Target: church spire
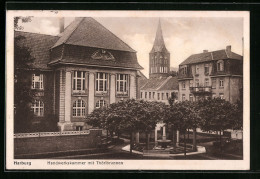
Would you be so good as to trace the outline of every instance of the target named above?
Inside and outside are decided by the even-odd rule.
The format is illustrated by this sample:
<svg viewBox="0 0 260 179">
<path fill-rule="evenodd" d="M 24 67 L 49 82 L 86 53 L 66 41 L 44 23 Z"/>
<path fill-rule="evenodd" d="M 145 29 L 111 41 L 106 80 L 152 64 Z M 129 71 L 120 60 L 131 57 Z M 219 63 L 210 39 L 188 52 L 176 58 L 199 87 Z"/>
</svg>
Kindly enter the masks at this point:
<svg viewBox="0 0 260 179">
<path fill-rule="evenodd" d="M 161 22 L 159 18 L 159 21 L 157 29 L 156 36 L 155 38 L 153 47 L 150 53 L 159 52 L 168 52 L 168 51 L 165 46 L 164 40 L 161 27 Z"/>
</svg>

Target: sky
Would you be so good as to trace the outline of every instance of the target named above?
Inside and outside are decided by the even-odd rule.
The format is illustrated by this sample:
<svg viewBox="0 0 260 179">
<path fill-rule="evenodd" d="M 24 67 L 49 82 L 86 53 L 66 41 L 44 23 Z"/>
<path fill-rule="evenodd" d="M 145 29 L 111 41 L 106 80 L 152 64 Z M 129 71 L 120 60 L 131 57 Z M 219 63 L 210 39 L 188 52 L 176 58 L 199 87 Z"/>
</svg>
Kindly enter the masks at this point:
<svg viewBox="0 0 260 179">
<path fill-rule="evenodd" d="M 163 17 L 160 18 L 165 44 L 170 54 L 171 67 L 176 67 L 192 54 L 201 53 L 205 50 L 211 51 L 224 49 L 230 44 L 233 52 L 242 55 L 243 20 L 243 18 L 237 17 Z M 141 71 L 148 77 L 149 73 L 149 53 L 152 48 L 158 24 L 159 17 L 94 17 L 96 20 L 125 42 L 132 48 L 137 51 L 137 57 L 139 64 L 145 69 Z M 24 27 L 23 31 L 45 34 L 55 35 L 59 34 L 59 19 L 55 17 L 33 17 L 31 22 L 25 23 L 18 22 Z M 69 25 L 74 19 L 74 18 L 65 17 L 65 26 Z"/>
</svg>

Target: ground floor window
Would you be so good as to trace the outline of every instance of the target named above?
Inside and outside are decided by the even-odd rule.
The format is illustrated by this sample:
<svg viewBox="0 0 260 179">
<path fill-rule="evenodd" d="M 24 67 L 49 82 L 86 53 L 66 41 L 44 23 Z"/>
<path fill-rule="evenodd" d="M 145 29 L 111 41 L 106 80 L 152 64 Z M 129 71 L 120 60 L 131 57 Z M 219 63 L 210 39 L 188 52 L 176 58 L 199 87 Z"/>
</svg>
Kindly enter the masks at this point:
<svg viewBox="0 0 260 179">
<path fill-rule="evenodd" d="M 106 106 L 106 101 L 104 100 L 99 100 L 98 102 L 97 100 L 96 107 L 96 108 L 100 108 L 104 106 Z"/>
<path fill-rule="evenodd" d="M 44 114 L 44 103 L 43 102 L 39 100 L 35 100 L 33 104 L 32 105 L 32 109 L 35 116 L 43 116 Z"/>
<path fill-rule="evenodd" d="M 83 126 L 76 126 L 76 131 L 82 131 L 83 130 Z"/>
<path fill-rule="evenodd" d="M 220 93 L 219 96 L 221 99 L 224 99 L 224 94 L 222 93 Z"/>
<path fill-rule="evenodd" d="M 185 94 L 182 94 L 182 101 L 185 101 L 186 99 Z"/>
<path fill-rule="evenodd" d="M 82 100 L 80 99 L 76 101 L 73 103 L 73 116 L 76 117 L 84 117 L 86 113 L 86 103 Z"/>
<path fill-rule="evenodd" d="M 191 93 L 189 96 L 189 101 L 193 101 L 193 95 Z"/>
</svg>

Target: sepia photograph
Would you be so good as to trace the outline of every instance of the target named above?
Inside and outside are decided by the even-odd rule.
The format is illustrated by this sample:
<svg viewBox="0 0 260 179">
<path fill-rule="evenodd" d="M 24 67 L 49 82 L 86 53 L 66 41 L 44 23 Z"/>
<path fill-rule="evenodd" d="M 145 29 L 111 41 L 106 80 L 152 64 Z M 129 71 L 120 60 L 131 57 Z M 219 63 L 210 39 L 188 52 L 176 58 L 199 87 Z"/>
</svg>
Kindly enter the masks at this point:
<svg viewBox="0 0 260 179">
<path fill-rule="evenodd" d="M 249 170 L 250 141 L 249 94 L 250 83 L 249 76 L 249 12 L 243 11 L 162 11 L 12 11 L 7 11 L 7 61 L 6 156 L 7 169 L 74 170 L 193 170 Z"/>
</svg>

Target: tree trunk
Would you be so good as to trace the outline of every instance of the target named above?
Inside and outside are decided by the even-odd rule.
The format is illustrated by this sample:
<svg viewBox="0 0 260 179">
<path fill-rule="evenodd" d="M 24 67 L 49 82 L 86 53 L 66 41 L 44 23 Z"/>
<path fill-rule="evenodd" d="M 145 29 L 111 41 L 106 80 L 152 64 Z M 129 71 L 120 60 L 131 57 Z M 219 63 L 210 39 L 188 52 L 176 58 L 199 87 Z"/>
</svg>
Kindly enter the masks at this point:
<svg viewBox="0 0 260 179">
<path fill-rule="evenodd" d="M 149 150 L 150 139 L 150 135 L 147 131 L 146 133 L 146 150 Z"/>
<path fill-rule="evenodd" d="M 222 155 L 222 141 L 221 130 L 219 131 L 220 133 L 220 151 Z"/>
<path fill-rule="evenodd" d="M 196 137 L 197 139 L 196 133 L 197 135 L 196 130 L 196 128 L 193 128 L 193 151 L 196 151 L 197 149 L 197 144 Z"/>
<path fill-rule="evenodd" d="M 176 147 L 176 130 L 174 126 L 172 125 L 173 132 L 172 139 L 173 149 L 177 148 Z"/>
<path fill-rule="evenodd" d="M 188 142 L 189 140 L 189 129 L 187 129 L 188 135 Z"/>
<path fill-rule="evenodd" d="M 133 140 L 132 139 L 133 135 L 131 131 L 130 133 L 130 154 L 132 154 L 132 146 L 133 148 L 132 142 Z"/>
<path fill-rule="evenodd" d="M 184 131 L 184 156 L 186 160 L 186 128 Z"/>
<path fill-rule="evenodd" d="M 107 140 L 106 140 L 108 144 L 109 137 L 107 136 L 109 136 L 108 131 L 109 133 L 108 129 L 107 132 L 106 136 Z"/>
</svg>

